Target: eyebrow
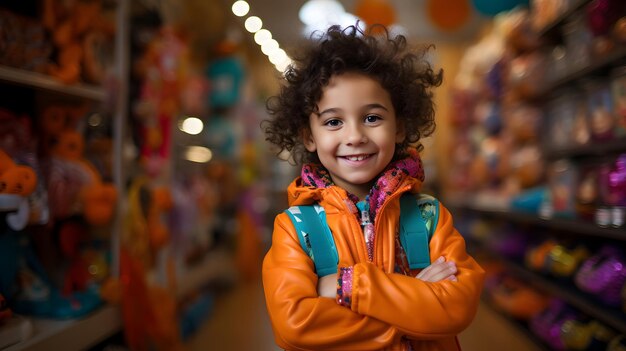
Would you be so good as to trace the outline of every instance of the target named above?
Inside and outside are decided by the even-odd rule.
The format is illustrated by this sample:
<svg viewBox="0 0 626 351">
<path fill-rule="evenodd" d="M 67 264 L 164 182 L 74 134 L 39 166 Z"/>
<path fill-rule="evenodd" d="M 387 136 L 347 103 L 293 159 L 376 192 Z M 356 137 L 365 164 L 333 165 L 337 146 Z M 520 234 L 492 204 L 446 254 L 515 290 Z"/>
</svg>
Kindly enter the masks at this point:
<svg viewBox="0 0 626 351">
<path fill-rule="evenodd" d="M 368 104 L 364 106 L 363 105 L 363 109 L 369 110 L 378 108 L 384 110 L 388 112 L 389 111 L 386 107 L 381 104 L 377 103 L 371 103 L 373 104 Z M 325 114 L 331 114 L 340 111 L 340 109 L 338 108 L 330 108 L 317 113 L 316 113 L 319 118 Z"/>
</svg>

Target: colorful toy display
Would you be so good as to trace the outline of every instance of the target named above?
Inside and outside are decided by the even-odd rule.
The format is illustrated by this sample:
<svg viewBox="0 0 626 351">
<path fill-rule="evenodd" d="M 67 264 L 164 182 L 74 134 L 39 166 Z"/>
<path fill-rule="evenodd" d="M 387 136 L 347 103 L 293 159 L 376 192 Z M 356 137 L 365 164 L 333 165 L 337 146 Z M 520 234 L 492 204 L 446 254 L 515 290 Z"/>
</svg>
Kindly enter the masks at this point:
<svg viewBox="0 0 626 351">
<path fill-rule="evenodd" d="M 115 32 L 115 25 L 102 13 L 106 13 L 102 0 L 90 1 L 79 1 L 59 2 L 52 0 L 44 0 L 42 19 L 44 26 L 49 32 L 55 47 L 56 57 L 48 68 L 47 73 L 66 84 L 73 84 L 83 80 L 93 83 L 101 83 L 105 74 L 105 67 L 109 66 L 112 59 L 109 55 L 114 51 L 105 49 L 111 45 L 112 39 Z"/>
<path fill-rule="evenodd" d="M 626 260 L 622 251 L 616 247 L 604 246 L 599 252 L 585 260 L 575 276 L 575 282 L 579 289 L 594 295 L 601 302 L 613 307 L 618 307 L 621 303 L 621 291 L 626 281 Z"/>
</svg>

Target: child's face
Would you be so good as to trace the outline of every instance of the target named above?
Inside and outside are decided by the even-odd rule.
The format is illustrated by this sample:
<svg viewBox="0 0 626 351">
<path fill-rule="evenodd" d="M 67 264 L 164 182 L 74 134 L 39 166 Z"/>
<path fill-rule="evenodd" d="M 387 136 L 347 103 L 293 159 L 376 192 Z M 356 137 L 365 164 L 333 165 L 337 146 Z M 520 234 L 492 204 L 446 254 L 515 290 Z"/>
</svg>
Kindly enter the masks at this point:
<svg viewBox="0 0 626 351">
<path fill-rule="evenodd" d="M 334 183 L 362 199 L 367 195 L 377 175 L 382 172 L 392 159 L 395 149 L 395 145 L 403 140 L 404 135 L 396 119 L 395 111 L 388 93 L 377 81 L 365 75 L 354 73 L 346 73 L 331 78 L 329 85 L 324 88 L 318 106 L 319 114 L 313 113 L 309 117 L 311 134 L 304 137 L 304 145 L 309 152 L 316 152 L 322 164 L 329 172 Z"/>
</svg>

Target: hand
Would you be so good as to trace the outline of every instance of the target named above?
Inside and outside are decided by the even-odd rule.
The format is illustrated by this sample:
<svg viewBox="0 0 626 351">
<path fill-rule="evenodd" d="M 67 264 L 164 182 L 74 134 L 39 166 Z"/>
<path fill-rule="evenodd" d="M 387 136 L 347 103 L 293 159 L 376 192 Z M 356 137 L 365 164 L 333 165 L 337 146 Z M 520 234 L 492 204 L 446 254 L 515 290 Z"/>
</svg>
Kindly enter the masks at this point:
<svg viewBox="0 0 626 351">
<path fill-rule="evenodd" d="M 445 262 L 445 257 L 441 256 L 434 262 L 429 266 L 425 268 L 419 273 L 416 276 L 416 278 L 427 282 L 437 282 L 446 279 L 453 281 L 457 281 L 456 275 L 457 271 L 456 264 L 452 261 Z"/>
<path fill-rule="evenodd" d="M 317 288 L 318 295 L 321 297 L 326 297 L 330 298 L 335 299 L 337 292 L 337 286 L 338 274 L 330 274 L 319 278 Z"/>
</svg>

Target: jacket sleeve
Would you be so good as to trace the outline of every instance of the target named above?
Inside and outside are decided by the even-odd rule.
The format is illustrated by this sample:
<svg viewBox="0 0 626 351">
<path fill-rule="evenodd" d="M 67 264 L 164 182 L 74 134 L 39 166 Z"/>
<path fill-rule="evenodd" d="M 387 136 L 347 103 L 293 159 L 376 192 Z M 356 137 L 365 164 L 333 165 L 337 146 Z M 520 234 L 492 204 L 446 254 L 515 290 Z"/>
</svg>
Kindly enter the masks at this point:
<svg viewBox="0 0 626 351">
<path fill-rule="evenodd" d="M 396 327 L 409 338 L 426 340 L 457 335 L 470 324 L 476 314 L 484 278 L 484 271 L 466 251 L 464 239 L 454 227 L 452 217 L 446 208 L 440 204 L 439 222 L 430 243 L 430 253 L 431 261 L 443 256 L 449 261 L 455 261 L 458 270 L 457 275 L 458 281 L 445 280 L 433 283 L 427 282 L 408 276 L 385 272 L 371 263 L 357 263 L 353 268 L 351 311 L 380 320 Z"/>
<path fill-rule="evenodd" d="M 381 349 L 397 340 L 401 336 L 395 328 L 370 316 L 356 313 L 336 303 L 334 299 L 319 297 L 317 293 L 317 278 L 312 261 L 301 247 L 294 229 L 287 215 L 283 213 L 276 217 L 271 247 L 264 259 L 262 272 L 264 289 L 267 307 L 277 343 L 280 347 L 290 350 L 366 350 Z"/>
</svg>

